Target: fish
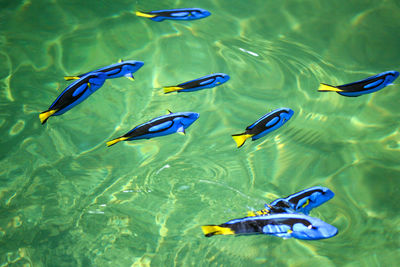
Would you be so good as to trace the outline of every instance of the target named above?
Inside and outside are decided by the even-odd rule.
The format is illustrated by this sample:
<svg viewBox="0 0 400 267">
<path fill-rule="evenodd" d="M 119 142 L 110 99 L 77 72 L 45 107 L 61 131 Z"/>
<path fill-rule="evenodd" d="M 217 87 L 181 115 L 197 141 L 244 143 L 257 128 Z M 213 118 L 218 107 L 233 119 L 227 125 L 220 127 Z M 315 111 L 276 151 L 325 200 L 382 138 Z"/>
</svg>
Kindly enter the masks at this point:
<svg viewBox="0 0 400 267">
<path fill-rule="evenodd" d="M 165 94 L 173 92 L 190 92 L 208 88 L 212 88 L 216 86 L 218 86 L 226 82 L 230 79 L 230 76 L 226 74 L 222 73 L 216 73 L 202 77 L 173 86 L 168 86 L 163 88 Z"/>
<path fill-rule="evenodd" d="M 124 135 L 107 142 L 108 147 L 113 145 L 121 141 L 128 141 L 142 139 L 148 139 L 152 138 L 171 134 L 176 133 L 185 134 L 185 129 L 187 128 L 199 118 L 199 113 L 191 112 L 183 112 L 173 113 L 169 111 L 169 114 L 155 118 L 146 123 L 140 124 Z"/>
<path fill-rule="evenodd" d="M 275 200 L 269 204 L 265 204 L 265 206 L 263 210 L 252 212 L 254 211 L 249 212 L 247 216 L 254 216 L 267 215 L 281 213 L 302 213 L 308 215 L 311 210 L 321 205 L 334 197 L 334 193 L 328 188 L 319 186 L 315 186 L 301 191 L 293 194 L 285 198 L 279 198 Z"/>
<path fill-rule="evenodd" d="M 181 8 L 183 9 L 178 9 L 160 10 L 147 12 L 137 11 L 135 12 L 136 16 L 148 18 L 154 21 L 160 22 L 164 20 L 194 20 L 204 18 L 210 16 L 211 14 L 210 12 L 204 9 L 198 8 Z"/>
<path fill-rule="evenodd" d="M 287 239 L 288 238 L 295 238 L 305 240 L 314 240 L 330 238 L 338 234 L 338 229 L 335 227 L 317 218 L 316 218 L 301 214 L 293 214 L 284 213 L 280 214 L 275 214 L 268 216 L 263 216 L 247 217 L 231 220 L 225 223 L 218 225 L 202 225 L 202 231 L 207 238 L 216 235 L 235 235 L 258 234 L 262 234 L 271 235 Z"/>
<path fill-rule="evenodd" d="M 106 79 L 123 77 L 123 76 L 133 81 L 134 80 L 133 73 L 134 73 L 141 68 L 144 64 L 144 62 L 140 61 L 129 60 L 127 61 L 120 60 L 119 62 L 87 73 L 74 76 L 65 76 L 64 79 L 67 80 L 72 80 L 79 79 L 84 76 L 90 73 L 99 72 L 106 74 Z"/>
<path fill-rule="evenodd" d="M 102 73 L 97 73 L 93 72 L 95 73 L 90 73 L 75 81 L 68 86 L 57 98 L 46 111 L 40 113 L 39 118 L 42 124 L 45 124 L 49 117 L 54 116 L 58 116 L 63 114 L 74 107 L 79 104 L 86 99 L 97 90 L 104 84 L 106 78 L 106 74 Z"/>
<path fill-rule="evenodd" d="M 232 135 L 232 137 L 236 143 L 238 148 L 242 146 L 249 137 L 254 141 L 264 136 L 268 133 L 279 128 L 284 124 L 293 116 L 294 112 L 291 108 L 281 108 L 272 111 L 266 114 L 259 119 L 251 125 L 247 127 L 245 132 L 240 134 L 236 134 Z"/>
<path fill-rule="evenodd" d="M 347 84 L 336 86 L 329 85 L 324 83 L 320 83 L 318 90 L 320 92 L 336 92 L 342 96 L 355 97 L 366 94 L 372 93 L 382 89 L 391 84 L 399 76 L 399 72 L 391 70 L 393 71 L 388 71 L 366 78 L 366 79 Z"/>
</svg>

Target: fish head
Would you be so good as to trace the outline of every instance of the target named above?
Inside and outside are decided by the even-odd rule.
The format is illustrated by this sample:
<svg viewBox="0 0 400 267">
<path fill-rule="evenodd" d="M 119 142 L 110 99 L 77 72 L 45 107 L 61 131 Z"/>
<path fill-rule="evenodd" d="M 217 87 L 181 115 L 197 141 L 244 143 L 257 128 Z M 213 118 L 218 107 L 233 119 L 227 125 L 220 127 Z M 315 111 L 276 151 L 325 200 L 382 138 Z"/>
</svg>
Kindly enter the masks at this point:
<svg viewBox="0 0 400 267">
<path fill-rule="evenodd" d="M 185 128 L 189 127 L 190 125 L 196 121 L 199 117 L 199 113 L 191 112 L 183 112 L 180 114 L 184 115 L 180 118 L 180 122 L 183 126 Z"/>
<path fill-rule="evenodd" d="M 308 214 L 310 210 L 321 205 L 334 197 L 334 194 L 329 188 L 317 186 L 308 189 L 303 193 L 307 194 L 307 196 L 303 198 L 297 203 L 295 203 L 296 207 L 295 208 L 296 211 L 302 212 L 306 214 Z"/>
<path fill-rule="evenodd" d="M 223 83 L 227 82 L 230 78 L 230 76 L 224 73 L 217 73 L 216 75 L 215 82 L 213 82 L 217 85 L 223 84 Z"/>
<path fill-rule="evenodd" d="M 133 73 L 140 69 L 144 64 L 144 62 L 140 61 L 128 60 L 130 61 L 125 61 L 120 64 L 123 64 L 123 68 L 126 73 Z"/>
<path fill-rule="evenodd" d="M 302 218 L 309 222 L 308 226 L 302 223 L 296 223 L 291 227 L 293 232 L 291 236 L 299 239 L 310 240 L 315 240 L 329 238 L 335 236 L 338 232 L 337 228 L 317 218 L 315 218 L 304 215 Z"/>
<path fill-rule="evenodd" d="M 211 15 L 212 14 L 208 11 L 204 9 L 197 8 L 193 10 L 190 13 L 191 20 L 192 19 L 198 19 L 207 17 Z"/>
<path fill-rule="evenodd" d="M 89 83 L 92 85 L 98 86 L 99 87 L 103 85 L 107 77 L 108 76 L 104 73 L 100 72 L 93 72 L 95 73 L 90 73 L 87 75 L 80 78 L 83 79 L 87 78 Z"/>
<path fill-rule="evenodd" d="M 282 122 L 283 123 L 284 123 L 290 119 L 294 114 L 294 111 L 292 109 L 288 108 L 283 108 L 280 110 L 284 111 L 280 113 L 280 118 Z"/>
<path fill-rule="evenodd" d="M 391 84 L 399 75 L 399 72 L 397 71 L 388 71 L 384 73 L 386 74 L 385 78 L 385 82 L 383 82 L 387 85 Z"/>
</svg>

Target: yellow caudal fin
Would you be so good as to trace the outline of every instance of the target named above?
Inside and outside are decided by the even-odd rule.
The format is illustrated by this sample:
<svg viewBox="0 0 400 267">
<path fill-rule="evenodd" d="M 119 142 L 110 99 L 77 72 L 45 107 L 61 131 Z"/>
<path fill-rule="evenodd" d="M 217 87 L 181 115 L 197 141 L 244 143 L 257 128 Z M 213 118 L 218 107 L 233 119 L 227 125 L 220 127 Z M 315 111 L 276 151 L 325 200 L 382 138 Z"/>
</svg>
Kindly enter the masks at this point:
<svg viewBox="0 0 400 267">
<path fill-rule="evenodd" d="M 52 116 L 55 112 L 56 114 L 57 110 L 47 110 L 49 111 L 45 111 L 39 114 L 39 118 L 42 124 L 46 123 L 46 122 L 50 116 Z"/>
<path fill-rule="evenodd" d="M 206 237 L 210 237 L 214 235 L 232 235 L 236 233 L 232 230 L 232 229 L 215 225 L 204 225 L 206 226 L 201 226 L 203 232 Z"/>
<path fill-rule="evenodd" d="M 185 88 L 174 86 L 168 86 L 170 87 L 166 87 L 162 88 L 164 89 L 164 92 L 165 94 L 170 93 L 176 91 L 178 91 L 183 89 Z"/>
<path fill-rule="evenodd" d="M 124 141 L 128 139 L 128 137 L 120 137 L 115 139 L 114 139 L 110 141 L 109 141 L 106 143 L 108 147 L 109 147 L 121 141 Z"/>
<path fill-rule="evenodd" d="M 140 17 L 151 18 L 156 17 L 156 15 L 144 13 L 144 12 L 137 11 L 136 10 L 135 15 Z"/>
<path fill-rule="evenodd" d="M 232 137 L 236 143 L 238 148 L 239 148 L 244 144 L 247 139 L 253 136 L 252 134 L 247 134 L 243 133 L 243 134 L 232 135 Z"/>
<path fill-rule="evenodd" d="M 319 92 L 341 92 L 344 90 L 342 90 L 337 87 L 322 83 L 320 83 L 320 85 L 318 89 Z"/>
<path fill-rule="evenodd" d="M 74 80 L 79 79 L 81 78 L 77 76 L 64 76 L 64 79 L 68 81 L 70 80 Z"/>
</svg>

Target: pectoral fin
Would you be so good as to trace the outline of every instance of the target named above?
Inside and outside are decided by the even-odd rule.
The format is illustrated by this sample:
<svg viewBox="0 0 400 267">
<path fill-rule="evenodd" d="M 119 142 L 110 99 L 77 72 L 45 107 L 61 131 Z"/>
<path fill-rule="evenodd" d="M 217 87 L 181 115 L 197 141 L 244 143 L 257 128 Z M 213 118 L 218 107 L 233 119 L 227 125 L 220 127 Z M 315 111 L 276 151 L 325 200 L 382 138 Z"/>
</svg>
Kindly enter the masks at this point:
<svg viewBox="0 0 400 267">
<path fill-rule="evenodd" d="M 170 93 L 176 91 L 178 91 L 183 89 L 185 88 L 174 86 L 168 86 L 170 87 L 166 87 L 162 88 L 164 89 L 164 92 L 165 94 Z"/>
<path fill-rule="evenodd" d="M 152 18 L 156 17 L 156 15 L 144 13 L 145 12 L 136 11 L 135 14 L 136 16 L 148 18 Z"/>
<path fill-rule="evenodd" d="M 320 85 L 318 89 L 319 92 L 342 92 L 345 91 L 337 87 L 322 83 L 320 83 Z"/>
<path fill-rule="evenodd" d="M 68 81 L 71 80 L 76 80 L 81 78 L 78 76 L 64 76 L 64 79 Z"/>
<path fill-rule="evenodd" d="M 182 126 L 184 125 L 181 126 L 177 129 L 177 133 L 183 135 L 185 135 L 185 128 Z"/>
<path fill-rule="evenodd" d="M 121 141 L 124 141 L 128 139 L 128 137 L 121 137 L 117 138 L 113 140 L 107 142 L 107 146 L 109 147 Z"/>
<path fill-rule="evenodd" d="M 206 237 L 210 237 L 214 235 L 232 235 L 236 233 L 232 230 L 232 229 L 215 225 L 206 225 L 201 227 L 204 234 Z"/>
<path fill-rule="evenodd" d="M 134 77 L 133 77 L 132 73 L 128 73 L 124 75 L 125 77 L 132 81 L 134 81 Z"/>
<path fill-rule="evenodd" d="M 232 135 L 232 137 L 236 143 L 238 148 L 239 148 L 244 144 L 247 139 L 253 136 L 253 134 L 247 134 L 243 133 L 243 134 Z"/>
<path fill-rule="evenodd" d="M 39 118 L 42 124 L 46 123 L 46 122 L 50 116 L 52 116 L 55 112 L 56 114 L 57 110 L 47 110 L 49 111 L 45 111 L 39 114 Z"/>
</svg>

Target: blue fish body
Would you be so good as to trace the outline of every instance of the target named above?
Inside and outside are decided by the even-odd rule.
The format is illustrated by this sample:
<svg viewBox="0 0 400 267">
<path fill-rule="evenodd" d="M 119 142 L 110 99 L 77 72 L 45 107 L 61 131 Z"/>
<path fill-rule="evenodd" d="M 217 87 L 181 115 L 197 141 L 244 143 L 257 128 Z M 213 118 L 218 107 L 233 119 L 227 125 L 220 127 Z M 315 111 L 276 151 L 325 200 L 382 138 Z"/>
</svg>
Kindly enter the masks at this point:
<svg viewBox="0 0 400 267">
<path fill-rule="evenodd" d="M 131 75 L 141 68 L 144 64 L 144 62 L 140 61 L 136 61 L 132 60 L 124 61 L 121 60 L 120 62 L 92 71 L 87 73 L 75 76 L 66 76 L 65 79 L 67 80 L 78 79 L 88 74 L 97 72 L 98 73 L 100 72 L 105 74 L 107 79 L 123 77 L 126 77 L 130 79 L 133 79 L 133 75 Z"/>
<path fill-rule="evenodd" d="M 162 10 L 146 12 L 136 12 L 136 15 L 141 17 L 145 17 L 150 19 L 154 21 L 160 22 L 164 20 L 194 20 L 204 18 L 210 16 L 211 14 L 210 12 L 204 9 L 198 8 L 181 8 L 183 9 L 178 9 Z"/>
<path fill-rule="evenodd" d="M 48 109 L 47 111 L 42 112 L 39 117 L 43 125 L 50 116 L 57 116 L 63 114 L 74 107 L 79 104 L 100 88 L 105 82 L 106 76 L 104 73 L 90 73 L 86 75 L 70 84 L 57 98 Z"/>
<path fill-rule="evenodd" d="M 246 128 L 246 130 L 244 133 L 232 135 L 233 138 L 237 144 L 238 148 L 242 146 L 246 140 L 246 139 L 251 137 L 253 141 L 254 141 L 277 129 L 283 125 L 293 116 L 294 112 L 291 108 L 281 108 L 270 112 L 266 114 L 259 119 L 254 123 Z"/>
<path fill-rule="evenodd" d="M 355 97 L 366 94 L 372 93 L 382 89 L 388 85 L 389 85 L 399 76 L 399 72 L 395 71 L 388 71 L 366 78 L 366 79 L 347 84 L 337 86 L 333 86 L 321 83 L 318 91 L 323 92 L 332 91 L 336 92 L 341 95 L 351 97 Z"/>
<path fill-rule="evenodd" d="M 224 235 L 241 234 L 263 234 L 277 236 L 283 238 L 294 238 L 306 240 L 315 240 L 329 238 L 335 236 L 338 232 L 337 228 L 319 219 L 301 214 L 290 214 L 285 213 L 281 214 L 275 214 L 268 216 L 244 217 L 246 218 L 235 219 L 219 225 L 209 225 L 201 226 L 206 237 L 220 234 Z"/>
<path fill-rule="evenodd" d="M 285 198 L 280 198 L 275 200 L 268 205 L 267 203 L 264 208 L 272 214 L 275 213 L 295 213 L 300 212 L 308 215 L 312 209 L 321 205 L 334 197 L 334 193 L 329 189 L 325 187 L 316 186 L 301 191 L 291 195 Z"/>
<path fill-rule="evenodd" d="M 202 77 L 186 82 L 173 86 L 164 87 L 164 92 L 166 93 L 175 92 L 173 91 L 182 92 L 190 92 L 197 91 L 203 89 L 212 88 L 220 85 L 226 82 L 230 79 L 230 76 L 224 73 L 216 73 Z"/>
<path fill-rule="evenodd" d="M 124 135 L 111 141 L 107 142 L 108 147 L 116 143 L 122 141 L 128 141 L 142 139 L 148 139 L 167 135 L 175 133 L 185 133 L 185 129 L 187 128 L 194 122 L 199 118 L 199 114 L 192 112 L 180 112 L 176 113 L 173 113 L 155 118 L 147 122 L 137 126 L 130 131 Z"/>
</svg>

